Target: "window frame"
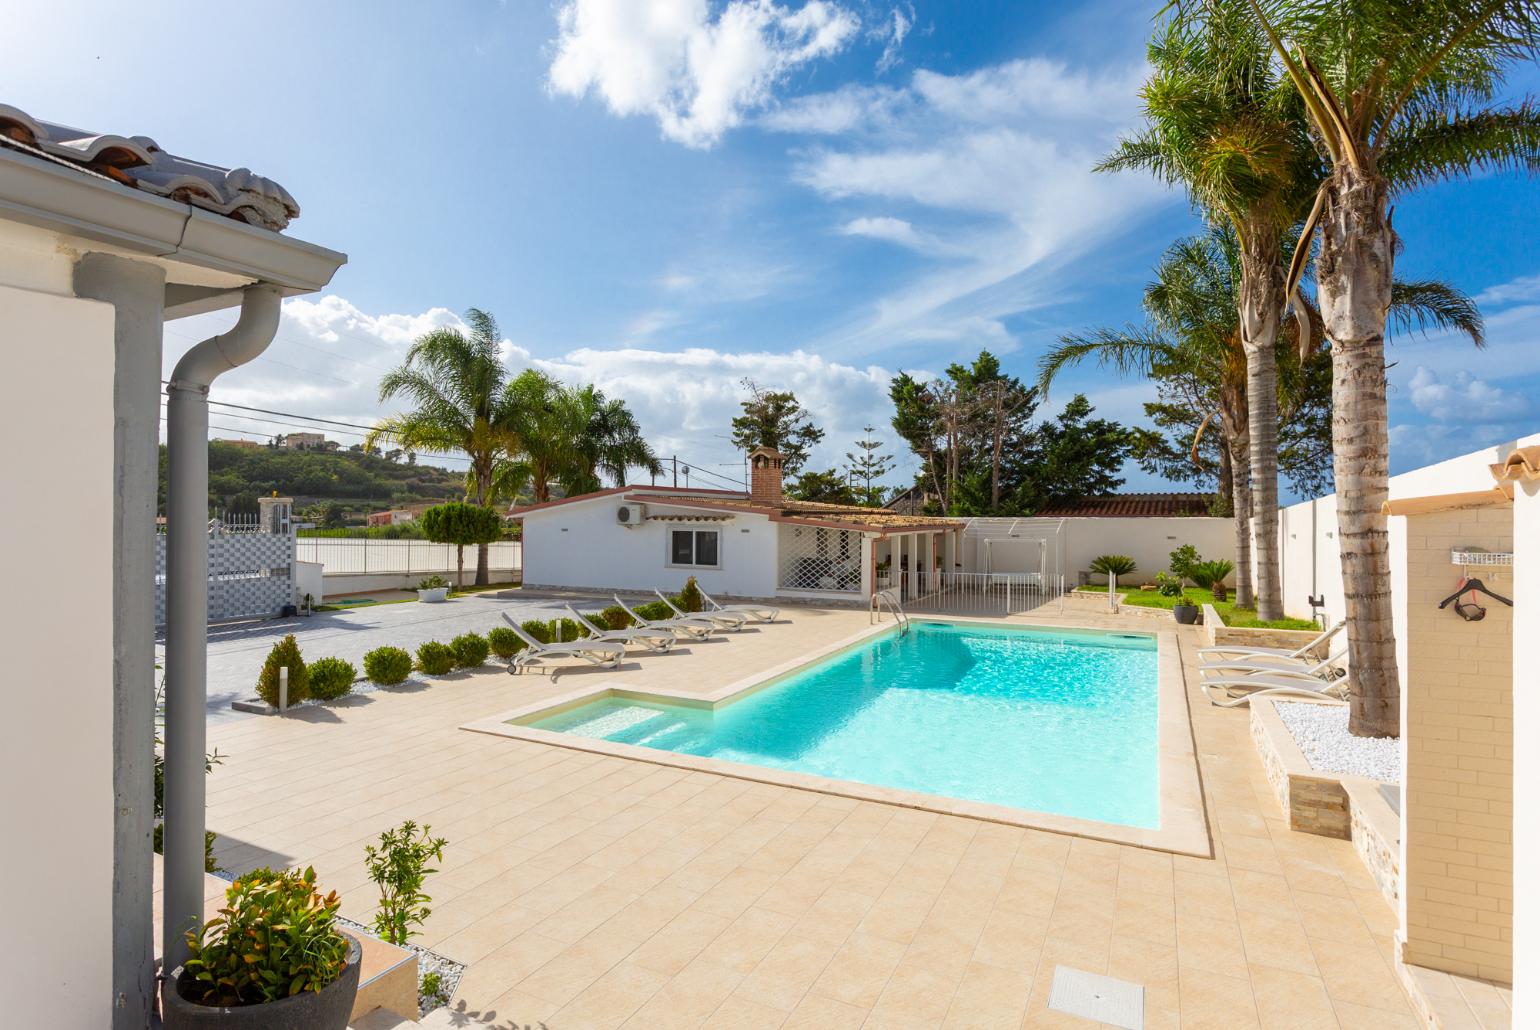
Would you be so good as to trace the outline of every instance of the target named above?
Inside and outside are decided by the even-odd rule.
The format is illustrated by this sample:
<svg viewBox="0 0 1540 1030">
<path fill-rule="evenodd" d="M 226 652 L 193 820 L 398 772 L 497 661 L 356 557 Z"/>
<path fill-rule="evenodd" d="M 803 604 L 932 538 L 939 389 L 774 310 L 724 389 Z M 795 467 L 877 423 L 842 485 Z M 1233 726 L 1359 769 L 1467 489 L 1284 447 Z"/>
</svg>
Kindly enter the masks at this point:
<svg viewBox="0 0 1540 1030">
<path fill-rule="evenodd" d="M 723 566 L 723 530 L 717 527 L 694 527 L 686 526 L 670 526 L 664 538 L 665 568 L 689 569 L 720 570 Z M 698 556 L 698 534 L 712 534 L 716 539 L 716 562 L 712 564 L 703 564 L 693 560 Z M 689 564 L 676 562 L 674 558 L 674 536 L 678 533 L 691 533 L 690 551 L 692 560 Z"/>
</svg>

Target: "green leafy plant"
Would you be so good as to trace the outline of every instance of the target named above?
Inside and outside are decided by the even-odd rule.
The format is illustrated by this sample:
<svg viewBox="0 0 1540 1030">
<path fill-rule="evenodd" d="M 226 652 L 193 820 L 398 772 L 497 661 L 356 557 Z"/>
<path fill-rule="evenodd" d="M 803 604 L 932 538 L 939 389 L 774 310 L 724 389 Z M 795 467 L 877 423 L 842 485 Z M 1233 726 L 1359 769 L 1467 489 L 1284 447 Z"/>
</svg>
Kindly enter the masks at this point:
<svg viewBox="0 0 1540 1030">
<path fill-rule="evenodd" d="M 513 630 L 505 626 L 497 626 L 487 632 L 486 637 L 490 650 L 500 658 L 504 660 L 510 659 L 526 646 Z"/>
<path fill-rule="evenodd" d="M 1110 576 L 1124 577 L 1137 570 L 1137 563 L 1131 556 L 1110 554 L 1096 557 L 1090 564 L 1090 570 L 1095 573 Z"/>
<path fill-rule="evenodd" d="M 396 685 L 406 680 L 412 671 L 413 663 L 411 654 L 403 649 L 391 646 L 383 646 L 372 650 L 364 656 L 364 671 L 369 680 L 377 685 L 386 686 Z"/>
<path fill-rule="evenodd" d="M 450 646 L 437 641 L 427 641 L 417 648 L 417 668 L 430 675 L 444 675 L 452 671 L 458 659 L 455 650 Z"/>
<path fill-rule="evenodd" d="M 351 692 L 353 683 L 357 676 L 357 670 L 355 666 L 343 659 L 335 657 L 327 657 L 308 664 L 308 691 L 311 698 L 319 700 L 334 700 Z"/>
<path fill-rule="evenodd" d="M 436 971 L 430 971 L 422 975 L 419 986 L 419 995 L 436 1001 L 443 1002 L 447 1000 L 444 994 L 441 974 Z"/>
<path fill-rule="evenodd" d="M 618 605 L 611 605 L 604 608 L 594 620 L 600 626 L 613 630 L 618 630 L 630 627 L 632 621 L 630 616 Z"/>
<path fill-rule="evenodd" d="M 1223 580 L 1234 570 L 1234 563 L 1226 559 L 1216 559 L 1195 564 L 1188 576 L 1201 588 L 1211 590 L 1216 601 L 1225 601 L 1228 596 Z"/>
<path fill-rule="evenodd" d="M 1180 577 L 1164 572 L 1159 572 L 1156 577 L 1156 590 L 1162 597 L 1177 597 L 1183 593 L 1183 582 Z"/>
<path fill-rule="evenodd" d="M 450 586 L 450 583 L 443 577 L 436 574 L 425 578 L 420 581 L 415 589 L 418 590 L 427 590 L 443 588 Z"/>
<path fill-rule="evenodd" d="M 457 584 L 463 584 L 464 547 L 485 545 L 501 539 L 503 526 L 502 517 L 496 509 L 460 502 L 451 502 L 426 509 L 419 518 L 425 536 L 432 541 L 455 545 L 457 549 Z"/>
<path fill-rule="evenodd" d="M 276 707 L 279 701 L 279 669 L 285 668 L 289 669 L 287 699 L 291 705 L 304 700 L 309 696 L 307 668 L 294 635 L 290 633 L 274 645 L 265 661 L 257 682 L 256 689 L 258 696 L 269 705 Z"/>
<path fill-rule="evenodd" d="M 401 826 L 384 831 L 380 836 L 378 846 L 366 845 L 366 865 L 370 878 L 380 888 L 380 902 L 372 927 L 382 939 L 392 944 L 405 945 L 432 911 L 428 904 L 432 898 L 422 890 L 428 875 L 437 871 L 427 865 L 429 861 L 442 861 L 446 839 L 430 837 L 430 827 L 407 820 Z"/>
<path fill-rule="evenodd" d="M 449 645 L 455 653 L 455 665 L 460 668 L 474 668 L 484 664 L 489 654 L 490 646 L 487 638 L 472 632 L 468 632 L 455 637 Z"/>
<path fill-rule="evenodd" d="M 190 956 L 184 965 L 197 987 L 191 1000 L 210 1006 L 239 1006 L 268 1003 L 308 991 L 318 992 L 338 979 L 346 965 L 350 942 L 334 925 L 341 898 L 333 891 L 323 898 L 316 889 L 314 868 L 283 873 L 262 869 L 236 880 L 226 892 L 226 904 L 200 930 L 187 933 Z"/>
<path fill-rule="evenodd" d="M 1190 544 L 1184 544 L 1170 552 L 1168 567 L 1171 574 L 1181 579 L 1194 579 L 1193 570 L 1202 560 L 1196 548 Z"/>
<path fill-rule="evenodd" d="M 1176 606 L 1196 607 L 1196 603 L 1191 596 L 1184 592 L 1179 592 L 1176 596 Z"/>
</svg>

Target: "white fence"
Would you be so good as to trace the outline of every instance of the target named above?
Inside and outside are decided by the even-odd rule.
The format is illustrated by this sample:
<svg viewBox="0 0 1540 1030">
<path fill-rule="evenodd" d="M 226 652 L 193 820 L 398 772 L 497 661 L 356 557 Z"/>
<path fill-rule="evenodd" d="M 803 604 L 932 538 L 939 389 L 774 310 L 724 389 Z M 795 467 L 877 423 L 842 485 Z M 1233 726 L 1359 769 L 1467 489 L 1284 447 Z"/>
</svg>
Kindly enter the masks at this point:
<svg viewBox="0 0 1540 1030">
<path fill-rule="evenodd" d="M 976 614 L 1014 614 L 1029 611 L 1050 603 L 1060 602 L 1064 591 L 1063 575 L 1031 572 L 996 572 L 988 573 L 936 571 L 904 571 L 899 574 L 899 595 L 906 609 L 913 612 Z"/>
<path fill-rule="evenodd" d="M 456 546 L 422 540 L 399 539 L 301 537 L 297 542 L 297 560 L 322 564 L 325 575 L 348 574 L 405 574 L 454 572 L 457 567 Z M 522 566 L 522 542 L 502 541 L 489 545 L 489 568 L 493 570 L 520 570 Z M 476 561 L 476 547 L 465 547 L 465 565 L 467 570 L 474 570 Z"/>
</svg>

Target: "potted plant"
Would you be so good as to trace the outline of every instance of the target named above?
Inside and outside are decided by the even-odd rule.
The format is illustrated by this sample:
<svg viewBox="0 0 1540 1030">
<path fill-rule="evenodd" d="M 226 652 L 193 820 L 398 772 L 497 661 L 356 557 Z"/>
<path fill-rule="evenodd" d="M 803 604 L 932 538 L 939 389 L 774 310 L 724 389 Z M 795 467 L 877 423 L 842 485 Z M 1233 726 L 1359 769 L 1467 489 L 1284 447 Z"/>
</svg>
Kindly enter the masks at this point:
<svg viewBox="0 0 1540 1030">
<path fill-rule="evenodd" d="M 1175 620 L 1180 624 L 1191 625 L 1196 623 L 1199 613 L 1199 608 L 1185 592 L 1179 595 L 1175 604 L 1172 609 Z"/>
<path fill-rule="evenodd" d="M 164 981 L 161 994 L 162 1017 L 167 1030 L 245 1030 L 346 1030 L 359 983 L 361 952 L 359 941 L 335 928 L 335 916 L 341 902 L 335 891 L 323 897 L 316 891 L 314 868 L 281 873 L 262 868 L 237 879 L 226 892 L 226 905 L 198 931 L 188 932 L 189 958 Z"/>
<path fill-rule="evenodd" d="M 420 601 L 436 603 L 445 601 L 449 588 L 449 582 L 440 576 L 434 575 L 421 580 L 416 589 Z"/>
</svg>

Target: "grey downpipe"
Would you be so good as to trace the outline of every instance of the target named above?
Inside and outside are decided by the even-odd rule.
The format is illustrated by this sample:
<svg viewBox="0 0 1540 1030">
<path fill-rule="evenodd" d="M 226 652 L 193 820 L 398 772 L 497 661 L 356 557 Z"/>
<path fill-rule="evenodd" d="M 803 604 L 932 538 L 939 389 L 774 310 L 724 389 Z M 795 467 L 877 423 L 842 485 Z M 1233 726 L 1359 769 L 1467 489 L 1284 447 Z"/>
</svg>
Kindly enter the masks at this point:
<svg viewBox="0 0 1540 1030">
<path fill-rule="evenodd" d="M 186 932 L 200 925 L 203 920 L 206 780 L 206 663 L 208 586 L 208 395 L 210 384 L 220 375 L 254 359 L 270 344 L 279 325 L 281 294 L 275 286 L 259 285 L 244 289 L 239 318 L 231 330 L 195 345 L 176 365 L 167 388 L 167 584 L 164 813 L 163 972 L 170 973 L 187 958 Z"/>
</svg>

